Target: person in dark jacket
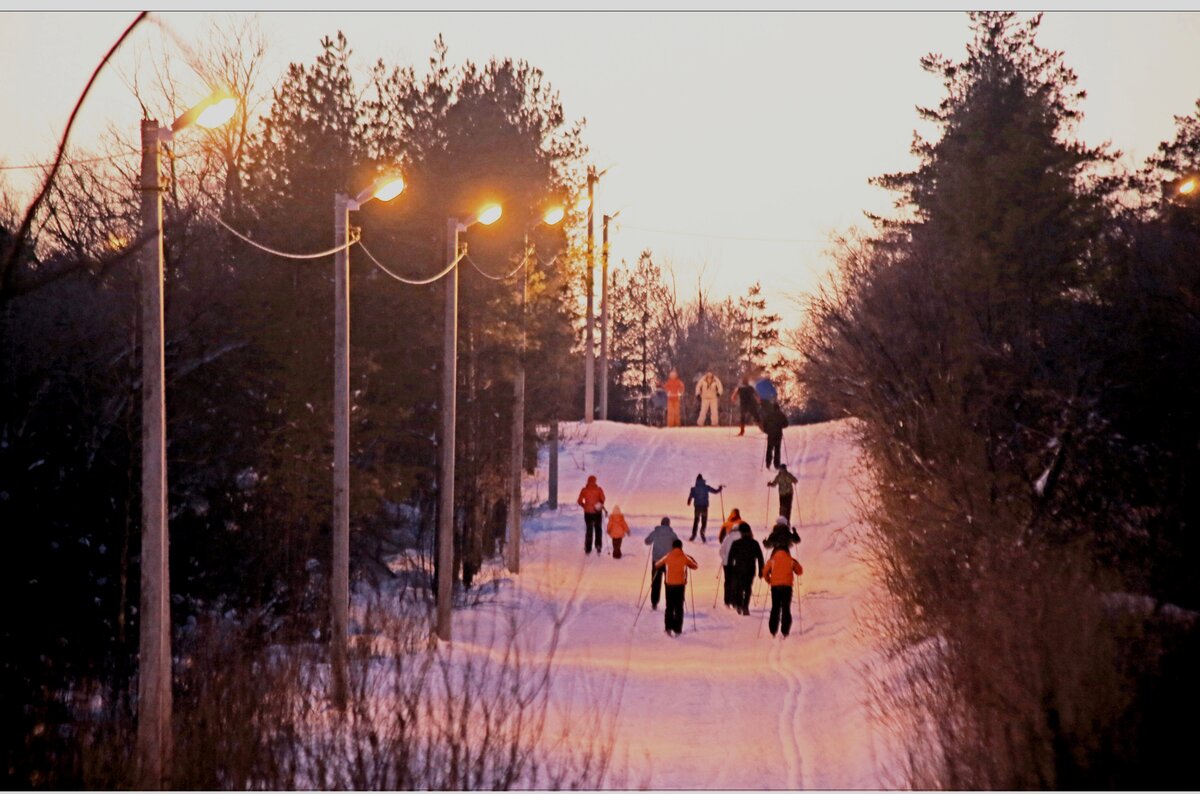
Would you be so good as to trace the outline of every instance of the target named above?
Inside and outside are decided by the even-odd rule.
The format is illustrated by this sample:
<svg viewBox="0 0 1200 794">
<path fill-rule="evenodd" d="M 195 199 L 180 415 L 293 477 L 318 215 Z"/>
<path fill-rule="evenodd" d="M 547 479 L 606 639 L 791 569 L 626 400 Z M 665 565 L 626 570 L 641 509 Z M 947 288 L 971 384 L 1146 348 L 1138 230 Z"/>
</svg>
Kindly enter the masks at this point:
<svg viewBox="0 0 1200 794">
<path fill-rule="evenodd" d="M 764 563 L 764 559 L 758 543 L 754 540 L 750 525 L 743 522 L 739 527 L 740 536 L 730 547 L 728 555 L 729 568 L 733 582 L 733 606 L 740 615 L 749 615 L 749 606 L 752 588 L 755 577 L 761 575 Z"/>
<path fill-rule="evenodd" d="M 748 417 L 755 424 L 759 424 L 758 396 L 748 376 L 743 378 L 732 396 L 732 400 L 740 406 L 740 429 L 737 435 L 743 436 Z"/>
<path fill-rule="evenodd" d="M 780 515 L 767 539 L 763 541 L 763 546 L 769 553 L 779 548 L 790 550 L 791 546 L 801 543 L 801 539 L 796 530 L 789 525 L 788 519 Z"/>
<path fill-rule="evenodd" d="M 779 469 L 783 431 L 788 425 L 787 419 L 776 402 L 763 402 L 763 412 L 762 427 L 767 436 L 766 461 L 765 467 Z"/>
<path fill-rule="evenodd" d="M 680 541 L 670 526 L 670 521 L 669 517 L 664 516 L 658 526 L 648 534 L 644 541 L 645 545 L 651 545 L 651 561 L 656 564 L 670 552 L 675 542 Z M 655 566 L 651 584 L 650 598 L 652 609 L 656 610 L 659 602 L 664 569 Z"/>
<path fill-rule="evenodd" d="M 694 516 L 692 534 L 690 540 L 695 541 L 698 527 L 701 541 L 706 543 L 705 530 L 707 525 L 709 498 L 709 493 L 720 493 L 723 489 L 723 485 L 713 488 L 706 483 L 702 476 L 698 474 L 694 485 L 691 489 L 688 497 L 687 504 L 694 505 Z"/>
</svg>

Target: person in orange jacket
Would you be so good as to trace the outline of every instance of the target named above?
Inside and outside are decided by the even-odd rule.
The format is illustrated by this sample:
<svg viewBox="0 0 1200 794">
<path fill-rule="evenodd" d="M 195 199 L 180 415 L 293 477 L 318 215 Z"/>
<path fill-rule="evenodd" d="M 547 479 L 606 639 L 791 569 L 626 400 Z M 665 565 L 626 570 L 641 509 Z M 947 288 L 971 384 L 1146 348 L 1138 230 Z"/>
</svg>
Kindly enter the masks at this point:
<svg viewBox="0 0 1200 794">
<path fill-rule="evenodd" d="M 762 577 L 771 587 L 771 611 L 768 624 L 771 635 L 775 636 L 779 630 L 785 638 L 789 635 L 792 622 L 791 601 L 793 593 L 794 576 L 803 574 L 803 568 L 798 561 L 792 558 L 786 546 L 777 547 L 762 570 Z"/>
<path fill-rule="evenodd" d="M 680 408 L 682 396 L 685 390 L 685 385 L 678 375 L 677 370 L 671 369 L 666 383 L 662 386 L 667 395 L 667 427 L 681 427 L 681 413 Z"/>
<path fill-rule="evenodd" d="M 602 550 L 601 525 L 605 499 L 604 491 L 598 486 L 596 477 L 592 474 L 578 496 L 577 504 L 583 508 L 585 523 L 585 554 L 590 553 L 594 542 L 596 553 L 600 554 Z"/>
<path fill-rule="evenodd" d="M 737 530 L 738 526 L 742 521 L 739 509 L 735 507 L 730 512 L 727 519 L 720 527 L 718 538 L 718 542 L 723 542 L 729 532 Z"/>
<path fill-rule="evenodd" d="M 613 510 L 610 512 L 607 527 L 607 532 L 611 540 L 612 548 L 612 555 L 614 559 L 619 559 L 622 557 L 621 546 L 623 538 L 631 534 L 629 527 L 621 511 L 619 506 L 614 506 Z"/>
<path fill-rule="evenodd" d="M 654 567 L 665 569 L 666 605 L 664 616 L 666 634 L 679 637 L 683 628 L 685 590 L 687 583 L 687 568 L 698 569 L 698 562 L 683 551 L 683 542 L 677 539 L 672 542 L 672 550 L 656 563 Z"/>
</svg>

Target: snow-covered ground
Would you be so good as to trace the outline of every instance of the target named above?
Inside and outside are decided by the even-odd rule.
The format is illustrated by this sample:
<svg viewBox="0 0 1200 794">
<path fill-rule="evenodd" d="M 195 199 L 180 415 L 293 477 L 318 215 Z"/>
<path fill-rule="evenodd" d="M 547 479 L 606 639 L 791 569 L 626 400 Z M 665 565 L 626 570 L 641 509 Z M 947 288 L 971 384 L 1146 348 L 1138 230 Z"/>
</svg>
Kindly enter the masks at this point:
<svg viewBox="0 0 1200 794">
<path fill-rule="evenodd" d="M 757 583 L 751 616 L 738 616 L 717 599 L 719 513 L 738 507 L 760 541 L 778 513 L 777 495 L 765 485 L 774 474 L 763 467 L 764 435 L 755 428 L 740 438 L 728 427 L 663 429 L 596 421 L 593 425 L 564 424 L 560 452 L 560 509 L 526 514 L 521 574 L 502 582 L 495 601 L 455 612 L 456 647 L 486 652 L 469 638 L 486 634 L 501 615 L 516 618 L 523 644 L 544 649 L 556 614 L 562 617 L 551 700 L 556 709 L 571 708 L 576 731 L 588 727 L 587 703 L 604 702 L 615 719 L 615 761 L 629 773 L 615 785 L 661 789 L 845 789 L 890 787 L 888 743 L 868 717 L 860 666 L 875 654 L 855 624 L 855 609 L 864 604 L 872 581 L 851 540 L 856 450 L 843 423 L 789 428 L 785 436 L 786 463 L 799 480 L 796 502 L 802 539 L 798 554 L 804 568 L 796 623 L 788 640 L 772 640 L 764 624 L 762 582 Z M 688 597 L 684 634 L 676 639 L 664 634 L 662 611 L 637 610 L 647 567 L 645 536 L 665 514 L 700 565 Z M 607 534 L 604 555 L 583 555 L 583 520 L 575 499 L 588 474 L 596 474 L 611 507 L 619 504 L 633 529 L 621 560 L 612 559 Z M 723 496 L 712 495 L 708 544 L 690 543 L 691 511 L 685 500 L 698 472 L 714 485 L 725 483 Z M 545 501 L 545 455 L 537 477 L 526 482 L 526 499 Z"/>
</svg>

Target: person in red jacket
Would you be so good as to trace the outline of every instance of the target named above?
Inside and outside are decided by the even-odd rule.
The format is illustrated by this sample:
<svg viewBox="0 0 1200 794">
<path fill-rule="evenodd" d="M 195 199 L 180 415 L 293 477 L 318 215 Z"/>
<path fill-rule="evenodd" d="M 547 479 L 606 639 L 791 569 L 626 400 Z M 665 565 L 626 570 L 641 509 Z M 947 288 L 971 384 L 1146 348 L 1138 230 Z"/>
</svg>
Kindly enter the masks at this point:
<svg viewBox="0 0 1200 794">
<path fill-rule="evenodd" d="M 602 512 L 604 508 L 605 495 L 602 489 L 598 486 L 596 476 L 590 475 L 576 503 L 584 509 L 585 529 L 585 554 L 591 553 L 594 539 L 595 550 L 598 555 L 602 552 Z"/>
<path fill-rule="evenodd" d="M 667 382 L 662 386 L 667 395 L 667 427 L 681 427 L 681 399 L 686 387 L 675 369 L 671 369 Z"/>
<path fill-rule="evenodd" d="M 622 555 L 621 547 L 623 538 L 631 534 L 629 526 L 622 513 L 619 506 L 614 506 L 609 516 L 607 528 L 607 532 L 611 540 L 612 550 L 612 555 L 614 559 L 620 559 Z"/>
<path fill-rule="evenodd" d="M 792 624 L 792 617 L 790 609 L 795 575 L 802 575 L 803 569 L 799 562 L 792 558 L 786 547 L 777 547 L 762 570 L 762 577 L 770 585 L 772 605 L 768 625 L 771 635 L 775 636 L 779 630 L 786 639 Z"/>
<path fill-rule="evenodd" d="M 695 559 L 683 552 L 681 540 L 677 539 L 672 542 L 672 549 L 661 559 L 653 567 L 665 569 L 666 605 L 664 616 L 666 634 L 679 637 L 683 628 L 685 590 L 687 583 L 687 568 L 698 569 L 698 564 Z"/>
</svg>

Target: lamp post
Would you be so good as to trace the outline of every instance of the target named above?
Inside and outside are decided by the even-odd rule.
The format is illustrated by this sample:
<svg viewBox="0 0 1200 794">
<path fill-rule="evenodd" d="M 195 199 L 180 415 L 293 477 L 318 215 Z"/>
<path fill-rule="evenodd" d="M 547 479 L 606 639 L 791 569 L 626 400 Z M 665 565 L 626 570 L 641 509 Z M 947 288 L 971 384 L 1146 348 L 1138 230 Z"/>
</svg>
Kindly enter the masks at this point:
<svg viewBox="0 0 1200 794">
<path fill-rule="evenodd" d="M 142 313 L 142 514 L 139 625 L 137 763 L 141 788 L 162 788 L 172 753 L 171 728 L 172 699 L 171 682 L 171 637 L 167 505 L 163 296 L 163 256 L 161 147 L 178 132 L 194 124 L 209 128 L 225 124 L 237 109 L 237 100 L 226 91 L 218 91 L 177 118 L 169 127 L 161 127 L 156 119 L 141 120 L 140 212 L 143 237 L 148 241 L 139 252 Z"/>
<path fill-rule="evenodd" d="M 446 277 L 442 393 L 442 431 L 439 447 L 440 452 L 439 479 L 439 503 L 436 566 L 437 575 L 436 618 L 436 636 L 444 641 L 451 641 L 451 615 L 453 584 L 453 550 L 456 402 L 456 386 L 458 266 L 452 268 Z M 462 223 L 455 217 L 447 218 L 446 237 L 448 261 L 453 262 L 458 258 L 459 234 L 477 223 L 489 226 L 501 217 L 502 209 L 497 203 L 485 207 L 468 222 Z"/>
<path fill-rule="evenodd" d="M 522 270 L 521 299 L 521 332 L 514 379 L 514 400 L 511 448 L 511 468 L 510 501 L 505 549 L 506 567 L 512 573 L 519 573 L 520 557 L 522 492 L 521 481 L 524 453 L 525 374 L 524 361 L 526 350 L 526 309 L 528 297 L 528 272 L 532 254 L 529 242 L 529 229 L 526 230 L 524 245 L 525 266 Z M 552 226 L 562 221 L 566 211 L 561 207 L 554 207 L 547 211 L 537 223 Z"/>
<path fill-rule="evenodd" d="M 587 248 L 586 303 L 585 358 L 585 391 L 584 422 L 590 424 L 594 417 L 594 320 L 593 316 L 594 268 L 594 186 L 598 178 L 594 166 L 589 166 L 587 170 L 587 187 L 588 197 L 587 216 Z"/>
<path fill-rule="evenodd" d="M 353 198 L 339 193 L 334 198 L 335 257 L 334 269 L 334 472 L 333 541 L 331 572 L 331 629 L 330 633 L 332 698 L 337 708 L 344 709 L 347 693 L 346 669 L 349 586 L 349 342 L 349 249 L 350 239 L 349 213 L 374 198 L 388 201 L 400 194 L 405 188 L 404 180 L 398 177 L 384 177 Z"/>
<path fill-rule="evenodd" d="M 608 420 L 608 329 L 609 325 L 608 312 L 608 293 L 609 277 L 608 273 L 609 255 L 609 223 L 619 215 L 621 210 L 611 215 L 603 214 L 602 231 L 602 273 L 601 296 L 601 341 L 600 364 L 600 420 Z"/>
</svg>

